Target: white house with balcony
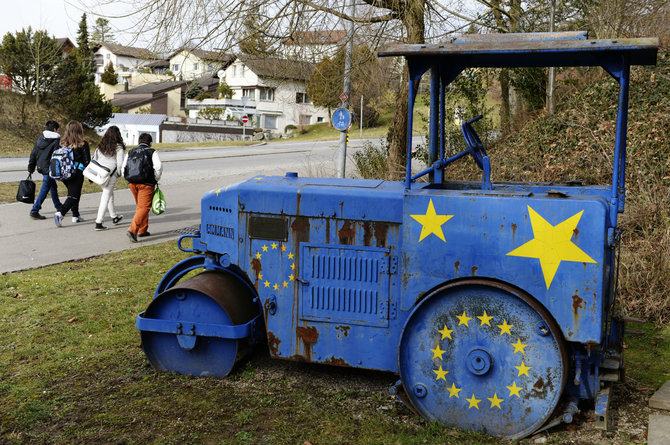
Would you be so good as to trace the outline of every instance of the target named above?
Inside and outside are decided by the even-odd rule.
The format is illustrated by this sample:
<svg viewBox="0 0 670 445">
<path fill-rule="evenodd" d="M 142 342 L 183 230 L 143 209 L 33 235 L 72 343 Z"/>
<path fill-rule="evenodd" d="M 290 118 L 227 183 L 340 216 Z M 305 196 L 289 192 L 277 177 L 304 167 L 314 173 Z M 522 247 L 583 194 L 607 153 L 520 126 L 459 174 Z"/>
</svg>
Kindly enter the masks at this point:
<svg viewBox="0 0 670 445">
<path fill-rule="evenodd" d="M 176 79 L 185 80 L 192 80 L 207 75 L 215 74 L 220 70 L 224 69 L 234 60 L 233 56 L 228 55 L 217 52 L 198 49 L 193 49 L 185 48 L 176 52 L 169 57 L 169 69 Z"/>
<path fill-rule="evenodd" d="M 131 77 L 133 73 L 141 71 L 150 64 L 158 59 L 152 52 L 146 49 L 119 45 L 114 43 L 104 42 L 94 47 L 94 55 L 96 66 L 95 83 L 99 84 L 101 75 L 109 64 L 111 62 L 118 76 L 122 79 Z"/>
<path fill-rule="evenodd" d="M 307 83 L 314 68 L 314 64 L 307 62 L 267 57 L 262 58 L 246 55 L 241 55 L 219 75 L 233 90 L 232 100 L 208 100 L 201 104 L 195 101 L 189 101 L 189 108 L 200 108 L 215 106 L 226 107 L 225 119 L 240 119 L 246 114 L 251 121 L 247 125 L 277 134 L 284 133 L 287 126 L 291 125 L 297 127 L 328 121 L 328 109 L 313 106 L 306 94 Z"/>
</svg>

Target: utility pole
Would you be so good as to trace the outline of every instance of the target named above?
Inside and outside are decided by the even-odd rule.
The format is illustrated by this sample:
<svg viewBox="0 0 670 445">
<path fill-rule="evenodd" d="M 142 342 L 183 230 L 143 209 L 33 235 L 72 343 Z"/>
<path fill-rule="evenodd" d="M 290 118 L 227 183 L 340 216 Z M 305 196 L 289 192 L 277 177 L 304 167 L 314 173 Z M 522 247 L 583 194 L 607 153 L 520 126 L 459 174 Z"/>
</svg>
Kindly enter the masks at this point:
<svg viewBox="0 0 670 445">
<path fill-rule="evenodd" d="M 343 104 L 343 108 L 349 109 L 349 98 L 351 90 L 351 71 L 353 47 L 354 22 L 350 20 L 347 35 L 347 39 L 345 53 L 344 82 L 344 93 L 347 97 Z M 339 178 L 344 178 L 345 176 L 346 155 L 348 134 L 348 130 L 340 132 L 340 148 L 338 162 L 337 174 Z M 349 0 L 349 11 L 351 16 L 353 17 L 355 13 L 355 9 L 354 0 Z"/>
<path fill-rule="evenodd" d="M 551 116 L 554 112 L 554 93 L 555 71 L 555 67 L 549 67 L 548 73 L 547 96 L 547 114 Z M 551 0 L 550 10 L 549 27 L 549 32 L 554 32 L 555 8 L 555 0 Z"/>
</svg>

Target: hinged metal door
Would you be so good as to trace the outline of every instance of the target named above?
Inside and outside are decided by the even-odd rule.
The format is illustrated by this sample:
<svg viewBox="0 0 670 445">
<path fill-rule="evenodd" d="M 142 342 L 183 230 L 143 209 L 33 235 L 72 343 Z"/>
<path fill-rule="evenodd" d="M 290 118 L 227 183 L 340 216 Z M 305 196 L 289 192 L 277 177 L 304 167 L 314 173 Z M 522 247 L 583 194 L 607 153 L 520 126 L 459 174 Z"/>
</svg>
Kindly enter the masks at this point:
<svg viewBox="0 0 670 445">
<path fill-rule="evenodd" d="M 398 261 L 388 256 L 388 249 L 381 248 L 301 243 L 300 265 L 301 283 L 299 295 L 300 301 L 300 319 L 305 320 L 380 326 L 388 326 L 389 312 L 389 274 L 398 268 L 390 266 Z"/>
</svg>

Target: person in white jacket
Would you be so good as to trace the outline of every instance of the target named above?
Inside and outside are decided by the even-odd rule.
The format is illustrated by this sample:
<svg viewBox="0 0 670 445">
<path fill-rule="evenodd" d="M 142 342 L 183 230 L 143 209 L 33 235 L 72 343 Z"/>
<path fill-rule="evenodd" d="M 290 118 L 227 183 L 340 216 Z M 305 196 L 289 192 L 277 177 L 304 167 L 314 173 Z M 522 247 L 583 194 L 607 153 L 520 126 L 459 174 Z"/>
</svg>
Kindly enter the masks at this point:
<svg viewBox="0 0 670 445">
<path fill-rule="evenodd" d="M 96 219 L 95 230 L 99 231 L 108 229 L 103 223 L 105 211 L 108 210 L 113 224 L 116 225 L 120 223 L 124 216 L 117 214 L 114 204 L 114 190 L 117 180 L 121 173 L 124 159 L 125 147 L 119 128 L 116 126 L 110 126 L 103 136 L 92 158 L 92 160 L 109 169 L 111 172 L 109 179 L 101 185 L 102 191 L 100 202 Z"/>
</svg>

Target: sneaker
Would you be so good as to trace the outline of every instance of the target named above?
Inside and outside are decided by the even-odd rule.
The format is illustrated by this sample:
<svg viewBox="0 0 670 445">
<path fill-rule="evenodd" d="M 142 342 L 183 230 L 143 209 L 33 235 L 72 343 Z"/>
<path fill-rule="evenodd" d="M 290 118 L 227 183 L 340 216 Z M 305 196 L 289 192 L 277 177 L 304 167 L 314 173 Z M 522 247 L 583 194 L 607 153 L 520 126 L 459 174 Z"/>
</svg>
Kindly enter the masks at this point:
<svg viewBox="0 0 670 445">
<path fill-rule="evenodd" d="M 150 232 L 146 231 L 148 232 L 141 233 L 143 234 L 138 234 L 137 237 L 147 237 L 151 235 Z"/>
<path fill-rule="evenodd" d="M 127 235 L 131 241 L 132 242 L 136 243 L 137 241 L 137 236 L 133 233 L 129 231 L 127 231 Z"/>
<path fill-rule="evenodd" d="M 84 219 L 82 217 L 78 216 L 79 217 L 72 217 L 72 221 L 73 223 L 77 223 L 84 222 Z"/>
<path fill-rule="evenodd" d="M 123 220 L 124 216 L 122 215 L 118 215 L 112 219 L 112 223 L 115 225 L 117 225 Z"/>
<path fill-rule="evenodd" d="M 30 216 L 32 219 L 41 220 L 47 219 L 46 218 L 46 217 L 42 215 L 38 212 L 30 212 Z"/>
<path fill-rule="evenodd" d="M 61 227 L 63 218 L 63 216 L 60 212 L 56 212 L 54 215 L 54 222 L 57 227 Z"/>
<path fill-rule="evenodd" d="M 108 228 L 101 223 L 96 223 L 95 228 L 96 231 L 100 231 L 105 230 Z"/>
</svg>

